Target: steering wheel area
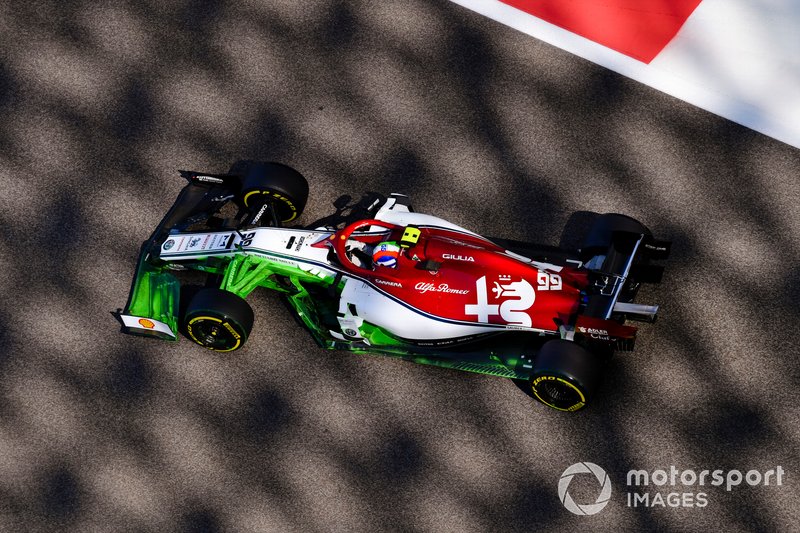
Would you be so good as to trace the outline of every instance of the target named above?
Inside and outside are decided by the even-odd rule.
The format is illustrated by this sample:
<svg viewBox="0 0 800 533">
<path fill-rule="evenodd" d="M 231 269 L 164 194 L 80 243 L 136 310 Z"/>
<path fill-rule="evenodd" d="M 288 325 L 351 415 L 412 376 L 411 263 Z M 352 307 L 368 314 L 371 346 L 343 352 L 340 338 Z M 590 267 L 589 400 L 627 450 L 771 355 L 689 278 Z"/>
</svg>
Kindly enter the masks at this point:
<svg viewBox="0 0 800 533">
<path fill-rule="evenodd" d="M 349 225 L 334 235 L 333 247 L 339 260 L 346 268 L 362 272 L 366 272 L 373 273 L 373 270 L 369 268 L 364 268 L 355 264 L 350 257 L 346 248 L 347 243 L 353 233 L 364 227 L 375 226 L 392 230 L 401 228 L 400 226 L 374 219 L 368 219 L 355 222 Z"/>
</svg>

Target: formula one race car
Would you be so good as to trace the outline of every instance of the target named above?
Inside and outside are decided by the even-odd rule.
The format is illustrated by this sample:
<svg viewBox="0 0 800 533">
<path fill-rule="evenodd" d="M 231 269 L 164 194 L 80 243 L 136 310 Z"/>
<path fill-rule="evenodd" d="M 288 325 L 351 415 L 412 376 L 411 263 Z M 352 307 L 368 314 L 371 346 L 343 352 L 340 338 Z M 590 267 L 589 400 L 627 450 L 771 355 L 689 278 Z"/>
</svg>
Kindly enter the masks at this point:
<svg viewBox="0 0 800 533">
<path fill-rule="evenodd" d="M 124 332 L 177 341 L 180 331 L 201 346 L 226 353 L 241 348 L 250 337 L 255 315 L 245 299 L 258 286 L 282 292 L 289 305 L 323 348 L 391 355 L 421 363 L 527 381 L 533 395 L 553 408 L 572 412 L 585 406 L 596 391 L 604 365 L 615 350 L 632 350 L 637 330 L 624 320 L 655 321 L 658 307 L 633 303 L 640 283 L 659 283 L 664 268 L 653 263 L 667 258 L 670 243 L 653 239 L 649 230 L 636 220 L 620 214 L 599 215 L 579 251 L 573 252 L 513 241 L 489 239 L 434 216 L 415 213 L 406 195 L 374 196 L 370 204 L 337 224 L 316 224 L 309 228 L 284 226 L 301 215 L 308 196 L 308 183 L 300 173 L 282 164 L 240 160 L 225 175 L 180 171 L 188 183 L 151 237 L 142 246 L 128 303 L 119 315 Z M 186 270 L 207 273 L 205 285 L 184 302 L 176 272 Z"/>
</svg>

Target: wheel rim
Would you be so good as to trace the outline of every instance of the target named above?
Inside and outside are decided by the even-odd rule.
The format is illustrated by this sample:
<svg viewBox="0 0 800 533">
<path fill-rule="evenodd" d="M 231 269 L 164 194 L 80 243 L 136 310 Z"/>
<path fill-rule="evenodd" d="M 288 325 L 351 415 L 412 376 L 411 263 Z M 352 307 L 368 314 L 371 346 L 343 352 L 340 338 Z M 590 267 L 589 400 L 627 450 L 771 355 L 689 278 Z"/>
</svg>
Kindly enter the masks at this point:
<svg viewBox="0 0 800 533">
<path fill-rule="evenodd" d="M 585 395 L 573 384 L 560 377 L 554 376 L 540 376 L 533 381 L 532 386 L 533 391 L 537 398 L 547 405 L 556 409 L 566 411 L 574 411 L 582 408 L 585 404 Z"/>
<path fill-rule="evenodd" d="M 243 339 L 241 332 L 230 322 L 216 317 L 206 316 L 199 316 L 189 320 L 187 326 L 187 331 L 191 339 L 202 346 L 217 351 L 225 352 L 234 350 L 241 346 Z"/>
<path fill-rule="evenodd" d="M 291 200 L 282 194 L 278 192 L 267 190 L 252 190 L 244 194 L 243 200 L 245 207 L 249 207 L 250 203 L 261 195 L 265 196 L 269 200 L 273 200 L 275 207 L 280 211 L 279 215 L 282 222 L 290 222 L 298 216 L 297 208 Z"/>
</svg>

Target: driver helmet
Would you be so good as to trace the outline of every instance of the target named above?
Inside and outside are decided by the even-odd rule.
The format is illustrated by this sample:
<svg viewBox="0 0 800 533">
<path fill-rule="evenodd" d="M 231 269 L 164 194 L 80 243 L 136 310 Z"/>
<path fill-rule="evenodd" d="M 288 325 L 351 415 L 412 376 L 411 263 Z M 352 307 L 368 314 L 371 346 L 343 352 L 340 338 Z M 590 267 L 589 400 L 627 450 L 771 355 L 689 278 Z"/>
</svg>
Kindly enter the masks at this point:
<svg viewBox="0 0 800 533">
<path fill-rule="evenodd" d="M 380 266 L 392 268 L 396 267 L 401 250 L 400 246 L 394 241 L 384 241 L 376 245 L 373 250 L 373 262 L 376 266 Z"/>
</svg>

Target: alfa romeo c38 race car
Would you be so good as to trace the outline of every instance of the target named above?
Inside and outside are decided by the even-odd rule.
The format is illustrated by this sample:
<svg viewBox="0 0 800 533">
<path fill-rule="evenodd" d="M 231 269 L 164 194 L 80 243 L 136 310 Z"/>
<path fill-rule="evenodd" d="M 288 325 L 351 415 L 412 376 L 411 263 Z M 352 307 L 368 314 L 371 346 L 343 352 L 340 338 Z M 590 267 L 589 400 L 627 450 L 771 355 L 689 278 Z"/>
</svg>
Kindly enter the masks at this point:
<svg viewBox="0 0 800 533">
<path fill-rule="evenodd" d="M 520 242 L 486 238 L 437 217 L 415 212 L 406 195 L 377 196 L 353 219 L 306 228 L 285 226 L 301 215 L 310 190 L 304 177 L 292 168 L 278 163 L 239 161 L 225 175 L 180 171 L 188 182 L 153 234 L 142 246 L 129 300 L 119 316 L 124 332 L 177 341 L 181 332 L 199 345 L 225 353 L 241 348 L 251 335 L 255 315 L 245 299 L 258 286 L 279 291 L 322 348 L 395 356 L 422 363 L 525 381 L 536 398 L 557 410 L 574 411 L 584 407 L 597 391 L 604 366 L 615 350 L 632 351 L 637 330 L 625 320 L 655 321 L 658 306 L 633 303 L 641 283 L 659 283 L 664 269 L 653 262 L 667 258 L 670 243 L 656 240 L 642 223 L 621 214 L 599 215 L 579 250 L 573 252 Z M 186 269 L 206 273 L 205 285 L 188 298 L 177 275 Z"/>
</svg>

